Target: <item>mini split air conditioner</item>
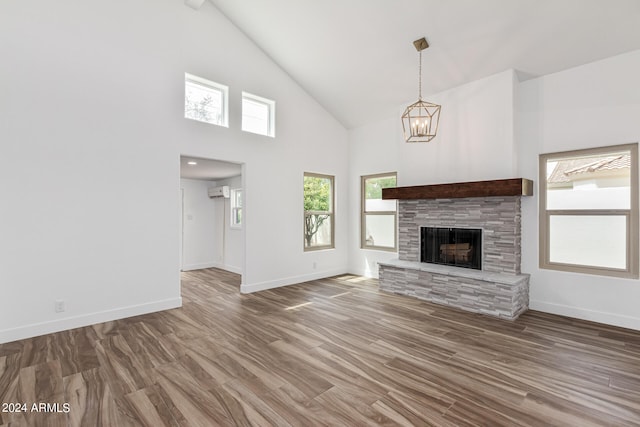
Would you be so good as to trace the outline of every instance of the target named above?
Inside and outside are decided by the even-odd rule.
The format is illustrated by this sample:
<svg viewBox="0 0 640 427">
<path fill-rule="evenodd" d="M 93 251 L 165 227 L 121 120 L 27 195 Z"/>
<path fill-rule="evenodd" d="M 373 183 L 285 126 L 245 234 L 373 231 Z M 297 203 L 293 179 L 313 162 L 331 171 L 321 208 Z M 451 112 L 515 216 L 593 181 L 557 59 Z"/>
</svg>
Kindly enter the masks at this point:
<svg viewBox="0 0 640 427">
<path fill-rule="evenodd" d="M 216 198 L 220 197 L 229 198 L 230 196 L 229 186 L 221 186 L 217 187 L 210 187 L 208 190 L 208 196 L 211 198 Z"/>
</svg>

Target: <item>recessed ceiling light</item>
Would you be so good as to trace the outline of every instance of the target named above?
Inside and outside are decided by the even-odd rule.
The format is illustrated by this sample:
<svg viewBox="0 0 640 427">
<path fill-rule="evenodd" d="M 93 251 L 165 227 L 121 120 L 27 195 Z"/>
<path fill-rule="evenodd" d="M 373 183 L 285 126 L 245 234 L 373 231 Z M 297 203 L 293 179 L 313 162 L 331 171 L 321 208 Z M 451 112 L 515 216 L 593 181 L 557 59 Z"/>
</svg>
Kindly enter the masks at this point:
<svg viewBox="0 0 640 427">
<path fill-rule="evenodd" d="M 197 165 L 197 162 L 193 161 L 190 161 L 186 164 L 191 165 Z"/>
</svg>

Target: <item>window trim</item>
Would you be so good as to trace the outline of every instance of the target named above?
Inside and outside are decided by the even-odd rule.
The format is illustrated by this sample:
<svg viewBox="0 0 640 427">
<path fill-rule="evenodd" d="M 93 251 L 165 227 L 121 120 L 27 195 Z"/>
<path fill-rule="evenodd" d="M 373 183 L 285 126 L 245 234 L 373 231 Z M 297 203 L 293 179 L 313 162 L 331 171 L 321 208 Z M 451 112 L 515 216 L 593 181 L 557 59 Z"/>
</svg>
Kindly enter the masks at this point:
<svg viewBox="0 0 640 427">
<path fill-rule="evenodd" d="M 242 91 L 242 97 L 241 101 L 242 106 L 241 123 L 241 129 L 242 131 L 251 133 L 270 137 L 275 138 L 275 101 L 267 98 L 262 97 L 246 92 Z M 244 99 L 267 106 L 268 113 L 267 122 L 267 133 L 254 132 L 250 130 L 244 129 Z"/>
<path fill-rule="evenodd" d="M 304 252 L 331 249 L 335 249 L 335 176 L 323 174 L 307 172 L 303 172 L 303 219 L 302 223 L 303 227 L 303 248 Z M 329 179 L 331 184 L 330 189 L 331 192 L 330 197 L 330 212 L 322 211 L 308 211 L 304 210 L 304 177 L 314 177 L 318 178 Z M 331 227 L 331 241 L 329 245 L 315 246 L 306 247 L 305 237 L 306 217 L 314 214 L 325 214 L 329 215 Z"/>
<path fill-rule="evenodd" d="M 539 268 L 544 269 L 624 278 L 639 279 L 639 270 L 638 249 L 639 245 L 638 224 L 639 213 L 638 148 L 638 143 L 627 144 L 543 154 L 539 154 Z M 615 209 L 547 210 L 547 162 L 551 160 L 590 155 L 604 155 L 629 150 L 631 159 L 630 182 L 630 209 Z M 627 220 L 626 251 L 627 256 L 625 269 L 561 263 L 550 261 L 550 219 L 552 215 L 572 216 L 585 215 L 607 216 L 611 215 L 626 216 Z"/>
<path fill-rule="evenodd" d="M 377 178 L 394 176 L 396 179 L 396 186 L 397 184 L 397 172 L 388 172 L 361 176 L 361 188 L 360 192 L 361 198 L 361 204 L 360 209 L 361 213 L 360 218 L 360 245 L 361 249 L 372 250 L 377 250 L 391 252 L 398 252 L 398 204 L 396 200 L 396 209 L 393 211 L 374 211 L 370 212 L 366 211 L 366 201 L 365 188 L 366 180 Z M 366 245 L 366 215 L 393 215 L 394 219 L 394 247 L 370 245 Z"/>
<path fill-rule="evenodd" d="M 229 103 L 228 99 L 229 95 L 229 90 L 228 86 L 188 73 L 185 73 L 185 88 L 184 99 L 186 103 L 186 85 L 188 82 L 214 90 L 220 91 L 222 95 L 221 119 L 221 123 L 215 123 L 191 118 L 186 116 L 186 109 L 185 112 L 185 119 L 192 120 L 217 126 L 229 127 L 229 116 L 228 112 L 229 108 Z"/>
</svg>

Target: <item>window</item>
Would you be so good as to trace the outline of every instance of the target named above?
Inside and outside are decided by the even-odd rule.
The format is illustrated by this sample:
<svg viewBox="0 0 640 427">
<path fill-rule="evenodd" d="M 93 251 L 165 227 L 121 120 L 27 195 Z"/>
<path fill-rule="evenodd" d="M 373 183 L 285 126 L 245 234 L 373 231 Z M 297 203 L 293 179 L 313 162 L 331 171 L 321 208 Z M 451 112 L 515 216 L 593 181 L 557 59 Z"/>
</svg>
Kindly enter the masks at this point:
<svg viewBox="0 0 640 427">
<path fill-rule="evenodd" d="M 185 73 L 185 118 L 191 119 L 216 125 L 228 127 L 228 87 L 193 75 Z"/>
<path fill-rule="evenodd" d="M 240 228 L 242 223 L 242 189 L 231 189 L 230 194 L 231 204 L 230 202 L 231 210 L 231 228 Z"/>
<path fill-rule="evenodd" d="M 393 251 L 397 251 L 396 227 L 397 229 L 397 204 L 396 200 L 382 200 L 382 188 L 396 187 L 397 183 L 396 173 L 387 173 L 361 177 L 361 248 Z"/>
<path fill-rule="evenodd" d="M 304 175 L 304 250 L 310 250 L 334 248 L 334 176 L 306 173 Z"/>
<path fill-rule="evenodd" d="M 540 155 L 540 268 L 631 278 L 638 278 L 638 153 L 637 144 L 625 145 Z"/>
<path fill-rule="evenodd" d="M 275 102 L 271 100 L 243 92 L 242 95 L 242 130 L 249 132 L 263 135 L 273 137 L 275 136 Z"/>
</svg>

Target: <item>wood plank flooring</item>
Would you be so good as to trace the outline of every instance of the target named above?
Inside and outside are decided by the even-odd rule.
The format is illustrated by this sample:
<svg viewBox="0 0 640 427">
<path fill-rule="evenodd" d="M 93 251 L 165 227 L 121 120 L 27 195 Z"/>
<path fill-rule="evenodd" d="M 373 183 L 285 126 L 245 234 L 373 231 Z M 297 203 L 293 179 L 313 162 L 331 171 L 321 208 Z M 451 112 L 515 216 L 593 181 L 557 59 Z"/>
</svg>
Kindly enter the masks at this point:
<svg viewBox="0 0 640 427">
<path fill-rule="evenodd" d="M 640 426 L 640 332 L 595 324 L 531 311 L 513 323 L 450 309 L 409 298 L 379 293 L 376 281 L 348 275 L 247 295 L 239 294 L 239 275 L 212 269 L 183 273 L 182 289 L 185 305 L 181 308 L 0 345 L 0 403 L 28 403 L 28 412 L 0 412 L 0 426 L 270 426 L 358 426 L 375 425 L 428 426 Z M 59 412 L 32 412 L 31 403 L 60 403 Z M 61 406 L 69 403 L 68 414 Z"/>
</svg>

